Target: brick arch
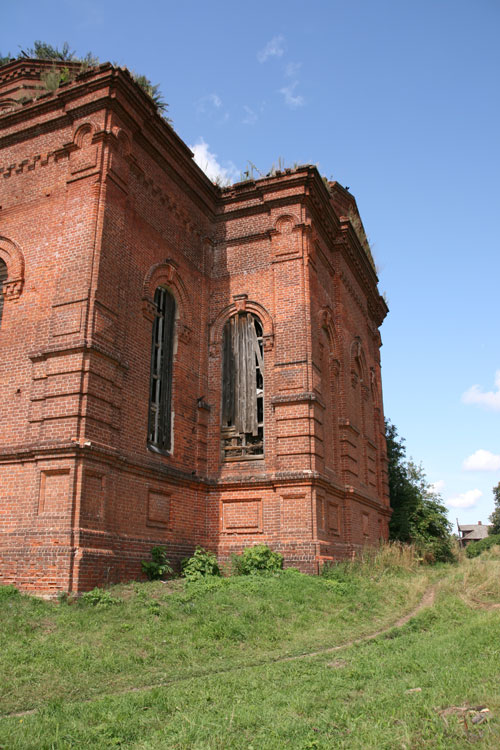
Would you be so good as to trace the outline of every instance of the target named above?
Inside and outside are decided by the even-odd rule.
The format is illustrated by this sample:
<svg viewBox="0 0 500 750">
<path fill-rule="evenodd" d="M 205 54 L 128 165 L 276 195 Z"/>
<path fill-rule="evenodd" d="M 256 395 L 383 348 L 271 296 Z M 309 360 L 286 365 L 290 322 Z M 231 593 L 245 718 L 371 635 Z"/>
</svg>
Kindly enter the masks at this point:
<svg viewBox="0 0 500 750">
<path fill-rule="evenodd" d="M 234 302 L 223 309 L 218 315 L 212 325 L 210 331 L 210 352 L 213 357 L 219 352 L 222 337 L 222 333 L 225 323 L 233 316 L 241 312 L 249 312 L 257 316 L 261 322 L 263 331 L 263 342 L 264 350 L 268 351 L 272 349 L 274 342 L 274 327 L 272 318 L 268 311 L 259 303 L 252 300 L 248 300 L 247 295 L 234 295 Z"/>
<path fill-rule="evenodd" d="M 321 308 L 318 314 L 318 328 L 325 331 L 329 344 L 330 355 L 340 359 L 339 353 L 341 349 L 340 345 L 341 343 L 334 321 L 332 311 L 327 305 L 326 307 Z"/>
<path fill-rule="evenodd" d="M 354 373 L 358 374 L 361 381 L 365 386 L 369 387 L 369 382 L 368 371 L 366 363 L 366 359 L 360 337 L 356 336 L 351 344 L 350 352 L 351 372 Z M 360 372 L 356 373 L 356 369 Z"/>
<path fill-rule="evenodd" d="M 154 295 L 158 286 L 164 286 L 171 291 L 175 299 L 177 307 L 177 318 L 179 322 L 178 331 L 180 339 L 187 343 L 190 341 L 192 331 L 190 311 L 191 307 L 189 297 L 184 283 L 179 273 L 177 264 L 171 258 L 156 264 L 151 267 L 146 275 L 143 286 L 142 304 L 143 316 L 153 322 L 155 314 Z"/>
<path fill-rule="evenodd" d="M 112 127 L 112 131 L 117 140 L 118 146 L 120 153 L 124 156 L 130 155 L 131 151 L 131 146 L 130 137 L 124 129 L 117 126 Z"/>
<path fill-rule="evenodd" d="M 78 127 L 75 132 L 73 137 L 73 141 L 78 148 L 83 148 L 87 145 L 90 145 L 91 141 L 95 128 L 94 123 L 90 122 L 85 122 Z"/>
<path fill-rule="evenodd" d="M 0 236 L 0 258 L 5 262 L 7 269 L 7 280 L 3 286 L 3 293 L 6 300 L 17 300 L 21 294 L 24 284 L 24 271 L 25 265 L 23 253 L 17 244 L 8 238 Z"/>
<path fill-rule="evenodd" d="M 4 113 L 20 105 L 19 101 L 13 98 L 5 98 L 0 101 L 0 112 Z"/>
<path fill-rule="evenodd" d="M 374 367 L 370 367 L 369 378 L 370 391 L 371 393 L 373 403 L 375 407 L 379 407 L 378 383 L 378 379 Z"/>
<path fill-rule="evenodd" d="M 292 214 L 282 214 L 275 220 L 274 228 L 278 233 L 283 234 L 288 234 L 292 232 L 299 222 L 296 216 Z"/>
</svg>

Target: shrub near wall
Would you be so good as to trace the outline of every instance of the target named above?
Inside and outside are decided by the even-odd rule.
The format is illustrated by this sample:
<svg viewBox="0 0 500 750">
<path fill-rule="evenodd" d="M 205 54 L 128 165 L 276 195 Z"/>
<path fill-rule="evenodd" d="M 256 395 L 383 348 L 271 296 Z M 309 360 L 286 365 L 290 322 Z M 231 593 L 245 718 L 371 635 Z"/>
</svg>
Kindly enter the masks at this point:
<svg viewBox="0 0 500 750">
<path fill-rule="evenodd" d="M 495 545 L 500 545 L 500 534 L 494 534 L 475 542 L 471 542 L 467 545 L 466 550 L 466 554 L 468 558 L 473 558 L 478 556 L 484 551 L 489 549 Z"/>
<path fill-rule="evenodd" d="M 270 549 L 267 545 L 261 544 L 245 548 L 241 555 L 235 555 L 232 561 L 234 574 L 239 575 L 248 575 L 279 572 L 283 567 L 284 558 L 281 554 Z"/>
<path fill-rule="evenodd" d="M 220 571 L 216 557 L 214 553 L 206 550 L 199 545 L 192 556 L 183 560 L 181 565 L 182 569 L 182 574 L 187 580 L 194 581 L 209 576 L 220 576 Z"/>
</svg>

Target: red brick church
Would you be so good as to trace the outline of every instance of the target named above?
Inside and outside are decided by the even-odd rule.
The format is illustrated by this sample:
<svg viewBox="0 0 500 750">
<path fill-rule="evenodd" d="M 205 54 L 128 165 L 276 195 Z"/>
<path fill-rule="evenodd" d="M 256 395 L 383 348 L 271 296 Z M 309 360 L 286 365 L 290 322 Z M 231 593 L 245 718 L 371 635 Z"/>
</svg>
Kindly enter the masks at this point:
<svg viewBox="0 0 500 750">
<path fill-rule="evenodd" d="M 17 59 L 0 68 L 0 521 L 1 529 L 0 580 L 36 592 L 82 591 L 99 584 L 140 577 L 141 565 L 154 545 L 165 545 L 173 562 L 191 553 L 197 544 L 215 551 L 222 560 L 250 545 L 263 542 L 284 555 L 286 563 L 312 573 L 326 560 L 342 558 L 387 536 L 389 509 L 378 330 L 388 310 L 377 288 L 377 276 L 354 197 L 337 183 L 326 183 L 313 165 L 305 165 L 219 188 L 195 165 L 191 152 L 128 73 L 107 63 L 80 74 L 51 93 L 42 89 L 40 78 L 52 62 Z"/>
</svg>

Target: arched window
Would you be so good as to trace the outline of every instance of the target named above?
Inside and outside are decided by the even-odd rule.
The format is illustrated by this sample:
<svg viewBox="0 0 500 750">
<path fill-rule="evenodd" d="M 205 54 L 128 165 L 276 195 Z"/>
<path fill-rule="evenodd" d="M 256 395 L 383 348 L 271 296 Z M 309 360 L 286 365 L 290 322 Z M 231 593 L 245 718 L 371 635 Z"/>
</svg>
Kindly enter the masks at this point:
<svg viewBox="0 0 500 750">
<path fill-rule="evenodd" d="M 8 274 L 6 263 L 0 258 L 0 324 L 1 324 L 4 301 L 3 286 L 7 280 Z"/>
<path fill-rule="evenodd" d="M 154 301 L 156 308 L 152 336 L 151 371 L 150 387 L 148 439 L 150 446 L 165 451 L 170 451 L 172 447 L 172 388 L 175 309 L 175 299 L 168 290 L 162 287 L 158 287 L 155 292 Z"/>
<path fill-rule="evenodd" d="M 264 377 L 263 354 L 263 331 L 261 322 L 255 315 L 245 312 L 232 316 L 225 325 L 223 331 L 223 372 L 222 395 L 222 444 L 224 459 L 235 459 L 262 457 L 264 453 Z"/>
</svg>

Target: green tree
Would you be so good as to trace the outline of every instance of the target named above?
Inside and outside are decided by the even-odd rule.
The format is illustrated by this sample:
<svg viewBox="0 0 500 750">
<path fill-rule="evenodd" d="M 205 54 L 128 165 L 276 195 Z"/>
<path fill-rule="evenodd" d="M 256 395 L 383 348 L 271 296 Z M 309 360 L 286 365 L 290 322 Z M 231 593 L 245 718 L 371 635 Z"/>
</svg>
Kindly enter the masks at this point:
<svg viewBox="0 0 500 750">
<path fill-rule="evenodd" d="M 495 508 L 493 512 L 489 518 L 491 525 L 489 529 L 489 534 L 500 534 L 500 482 L 493 488 L 494 502 Z"/>
<path fill-rule="evenodd" d="M 406 460 L 406 450 L 403 438 L 399 437 L 396 427 L 386 420 L 386 434 L 388 461 L 388 472 L 390 501 L 393 512 L 389 527 L 391 539 L 415 543 L 429 559 L 448 560 L 453 558 L 450 533 L 451 525 L 446 516 L 446 509 L 439 494 L 434 491 L 427 479 L 423 467 L 410 460 Z"/>
</svg>

